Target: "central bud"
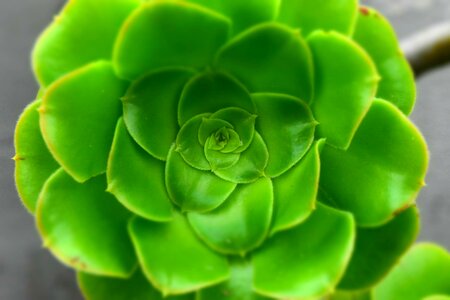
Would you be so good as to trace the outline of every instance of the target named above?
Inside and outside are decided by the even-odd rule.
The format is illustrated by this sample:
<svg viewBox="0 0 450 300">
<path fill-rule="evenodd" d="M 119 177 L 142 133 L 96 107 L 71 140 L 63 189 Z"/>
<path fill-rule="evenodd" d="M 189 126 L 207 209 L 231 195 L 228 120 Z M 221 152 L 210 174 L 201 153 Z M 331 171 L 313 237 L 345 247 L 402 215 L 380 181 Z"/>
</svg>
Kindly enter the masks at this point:
<svg viewBox="0 0 450 300">
<path fill-rule="evenodd" d="M 230 128 L 222 127 L 214 134 L 210 138 L 208 147 L 213 150 L 217 150 L 223 153 L 229 153 L 236 150 L 239 146 L 243 145 L 237 132 Z"/>
<path fill-rule="evenodd" d="M 257 116 L 241 108 L 233 107 L 228 107 L 212 113 L 206 113 L 195 116 L 186 122 L 182 127 L 177 138 L 177 145 L 176 149 L 187 163 L 193 167 L 202 170 L 210 170 L 223 179 L 234 182 L 249 181 L 254 181 L 263 175 L 262 169 L 257 171 L 255 169 L 255 164 L 251 163 L 252 159 L 260 153 L 267 153 L 266 146 L 260 136 L 256 133 L 255 124 Z M 264 164 L 266 159 L 261 159 Z"/>
</svg>

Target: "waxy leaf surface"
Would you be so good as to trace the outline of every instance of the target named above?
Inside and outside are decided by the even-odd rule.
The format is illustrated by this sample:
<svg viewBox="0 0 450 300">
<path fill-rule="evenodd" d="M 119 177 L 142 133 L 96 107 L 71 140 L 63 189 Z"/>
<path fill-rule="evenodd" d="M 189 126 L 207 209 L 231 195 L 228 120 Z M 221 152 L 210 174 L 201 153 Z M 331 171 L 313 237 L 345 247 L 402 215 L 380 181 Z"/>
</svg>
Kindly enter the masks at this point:
<svg viewBox="0 0 450 300">
<path fill-rule="evenodd" d="M 354 134 L 371 104 L 376 91 L 377 83 L 379 79 L 375 66 L 364 50 L 349 38 L 335 32 L 327 33 L 318 30 L 307 39 L 312 51 L 315 69 L 315 85 L 314 98 L 312 105 L 314 116 L 319 123 L 318 130 L 320 137 L 327 138 L 327 143 L 339 148 L 347 148 L 350 144 Z"/>
<path fill-rule="evenodd" d="M 252 142 L 244 152 L 240 153 L 240 157 L 237 163 L 230 167 L 225 169 L 218 169 L 213 172 L 219 177 L 231 182 L 238 183 L 250 183 L 255 181 L 264 175 L 264 170 L 267 165 L 269 154 L 263 139 L 256 131 Z"/>
<path fill-rule="evenodd" d="M 178 103 L 183 87 L 189 79 L 194 74 L 191 70 L 180 68 L 175 68 L 153 72 L 143 77 L 132 85 L 123 98 L 124 121 L 130 133 L 136 141 L 142 147 L 156 158 L 163 160 L 167 158 L 168 151 L 175 140 L 179 129 L 177 125 L 177 109 Z"/>
<path fill-rule="evenodd" d="M 418 211 L 416 207 L 411 207 L 397 216 L 392 220 L 383 226 L 372 228 L 357 228 L 355 248 L 349 265 L 343 278 L 339 284 L 338 288 L 344 290 L 362 290 L 367 289 L 377 284 L 390 270 L 416 239 L 419 229 L 419 222 Z"/>
<path fill-rule="evenodd" d="M 450 295 L 450 254 L 444 249 L 432 244 L 424 244 L 416 245 L 401 259 L 399 263 L 394 269 L 374 290 L 374 300 L 396 300 L 400 299 L 417 300 L 428 299 L 429 296 L 439 295 L 449 297 Z"/>
<path fill-rule="evenodd" d="M 196 169 L 186 163 L 179 153 L 178 153 L 173 146 L 169 153 L 165 174 L 166 178 L 166 184 L 168 192 L 172 200 L 184 211 L 192 211 L 203 212 L 211 210 L 217 207 L 225 201 L 235 188 L 236 184 L 219 178 L 209 171 L 204 171 Z"/>
<path fill-rule="evenodd" d="M 169 221 L 172 217 L 172 204 L 166 190 L 165 183 L 164 172 L 165 168 L 164 163 L 151 156 L 140 147 L 132 138 L 128 132 L 122 119 L 120 119 L 117 125 L 113 144 L 109 159 L 107 175 L 108 183 L 108 192 L 112 193 L 124 206 L 134 213 L 142 217 L 157 221 Z"/>
<path fill-rule="evenodd" d="M 256 121 L 256 129 L 261 135 L 267 147 L 269 154 L 269 159 L 265 174 L 270 177 L 275 177 L 280 175 L 297 163 L 306 154 L 314 139 L 314 132 L 316 124 L 311 112 L 306 103 L 296 98 L 290 96 L 273 94 L 254 94 L 253 99 L 257 106 L 258 113 L 258 117 Z"/>
<path fill-rule="evenodd" d="M 230 25 L 229 19 L 215 12 L 197 5 L 176 1 L 148 1 L 140 6 L 127 20 L 121 30 L 114 49 L 114 63 L 116 71 L 121 77 L 131 80 L 135 79 L 146 73 L 158 68 L 179 66 L 195 68 L 202 68 L 211 63 L 218 48 L 225 43 L 229 35 Z"/>
<path fill-rule="evenodd" d="M 153 222 L 138 218 L 133 219 L 130 224 L 129 230 L 135 246 L 139 261 L 145 275 L 164 295 L 188 293 L 208 286 L 216 284 L 227 279 L 229 275 L 229 267 L 226 257 L 219 255 L 202 243 L 195 235 L 191 229 L 186 219 L 182 215 L 176 214 L 172 222 L 162 223 Z"/>
<path fill-rule="evenodd" d="M 243 30 L 259 23 L 268 22 L 274 20 L 278 11 L 280 0 L 248 0 L 244 1 L 240 0 L 189 0 L 190 2 L 194 2 L 217 11 L 227 16 L 231 19 L 232 23 L 233 35 Z"/>
<path fill-rule="evenodd" d="M 354 36 L 355 41 L 363 47 L 371 57 L 374 62 L 381 77 L 378 88 L 377 97 L 385 99 L 393 103 L 403 112 L 408 115 L 412 111 L 414 104 L 416 95 L 416 91 L 413 72 L 402 52 L 395 33 L 388 21 L 376 11 L 370 8 L 362 7 L 359 13 Z"/>
<path fill-rule="evenodd" d="M 49 179 L 44 186 L 39 199 L 36 215 L 38 228 L 43 238 L 44 246 L 49 248 L 62 262 L 77 270 L 100 275 L 127 278 L 136 267 L 136 259 L 130 239 L 127 232 L 127 224 L 131 215 L 113 196 L 106 192 L 106 181 L 105 176 L 98 176 L 82 184 L 77 182 L 60 168 Z"/>
<path fill-rule="evenodd" d="M 185 295 L 164 297 L 158 290 L 153 287 L 149 281 L 145 278 L 140 269 L 138 269 L 129 279 L 123 279 L 107 277 L 102 277 L 80 272 L 77 275 L 78 282 L 83 294 L 87 300 L 157 300 L 195 300 L 194 294 L 189 294 Z"/>
<path fill-rule="evenodd" d="M 241 142 L 241 145 L 235 149 L 234 153 L 239 153 L 247 149 L 251 143 L 253 139 L 255 130 L 255 121 L 257 117 L 256 115 L 252 114 L 245 110 L 233 107 L 229 107 L 218 111 L 211 116 L 212 119 L 220 119 L 224 120 L 228 122 L 232 125 L 238 136 Z"/>
<path fill-rule="evenodd" d="M 327 202 L 338 208 L 352 212 L 358 224 L 362 226 L 378 226 L 390 220 L 396 212 L 403 210 L 412 205 L 419 191 L 423 186 L 428 163 L 428 154 L 425 141 L 420 133 L 401 111 L 392 104 L 387 101 L 376 99 L 358 130 L 348 151 L 343 151 L 326 145 L 321 154 L 321 177 L 320 186 L 325 193 Z"/>
<path fill-rule="evenodd" d="M 261 244 L 266 236 L 270 225 L 273 207 L 273 187 L 270 179 L 263 178 L 253 183 L 244 185 L 239 185 L 225 202 L 219 207 L 211 212 L 205 214 L 193 213 L 189 213 L 188 218 L 193 228 L 202 240 L 211 247 L 220 252 L 227 254 L 239 254 L 243 255 Z"/>
<path fill-rule="evenodd" d="M 237 78 L 253 93 L 261 92 L 266 93 L 281 93 L 291 95 L 306 101 L 311 100 L 312 90 L 312 63 L 310 51 L 306 43 L 299 33 L 287 27 L 274 23 L 264 24 L 253 27 L 237 36 L 226 44 L 219 52 L 216 62 L 217 68 L 228 72 Z"/>
<path fill-rule="evenodd" d="M 271 299 L 258 294 L 252 289 L 253 276 L 253 272 L 251 264 L 247 259 L 234 257 L 230 259 L 230 264 L 231 272 L 228 280 L 220 284 L 198 291 L 196 300 L 267 300 Z"/>
<path fill-rule="evenodd" d="M 315 212 L 303 223 L 291 229 L 278 233 L 266 241 L 262 248 L 253 254 L 254 282 L 254 287 L 257 292 L 274 298 L 311 299 L 329 293 L 342 276 L 350 258 L 355 236 L 353 219 L 351 215 L 319 204 Z"/>
<path fill-rule="evenodd" d="M 116 124 L 121 112 L 120 98 L 125 92 L 127 84 L 115 77 L 110 63 L 104 62 L 96 62 L 80 69 L 63 77 L 51 85 L 45 93 L 40 110 L 40 125 L 43 136 L 50 151 L 54 157 L 64 169 L 68 173 L 78 181 L 83 182 L 90 178 L 106 171 L 107 161 L 113 138 Z"/>
<path fill-rule="evenodd" d="M 323 140 L 314 144 L 304 158 L 287 172 L 273 180 L 274 192 L 274 211 L 271 232 L 273 234 L 279 231 L 289 229 L 293 227 L 307 219 L 316 207 L 316 201 L 319 183 L 320 167 L 319 151 L 324 142 Z"/>
<path fill-rule="evenodd" d="M 212 72 L 206 72 L 192 78 L 186 86 L 181 97 L 178 110 L 178 116 L 179 124 L 182 125 L 191 118 L 202 113 L 214 113 L 219 110 L 228 107 L 239 107 L 251 113 L 255 113 L 255 107 L 246 88 L 234 78 L 224 73 Z"/>
<path fill-rule="evenodd" d="M 53 23 L 46 29 L 37 42 L 33 52 L 33 66 L 37 77 L 42 86 L 47 86 L 62 76 L 85 65 L 98 60 L 107 60 L 111 59 L 115 40 L 120 28 L 127 17 L 142 1 L 136 0 L 77 0 L 68 2 L 59 15 L 55 17 Z"/>
<path fill-rule="evenodd" d="M 186 122 L 182 127 L 179 132 L 177 137 L 175 151 L 178 152 L 189 165 L 200 170 L 210 170 L 210 166 L 204 154 L 204 147 L 199 141 L 199 131 L 204 119 L 206 119 L 211 115 L 207 114 L 200 114 Z"/>
<path fill-rule="evenodd" d="M 327 0 L 282 0 L 277 21 L 284 23 L 295 28 L 299 28 L 304 36 L 308 36 L 312 32 L 316 30 L 337 31 L 348 36 L 352 34 L 357 13 L 358 5 L 358 0 L 335 0 L 331 1 Z"/>
<path fill-rule="evenodd" d="M 38 109 L 41 104 L 41 100 L 36 100 L 29 105 L 24 111 L 19 119 L 16 128 L 14 141 L 15 145 L 16 154 L 14 158 L 15 162 L 15 177 L 17 189 L 21 199 L 26 208 L 34 214 L 39 194 L 45 182 L 59 167 L 59 166 L 50 153 L 42 137 L 39 124 L 39 116 Z"/>
</svg>

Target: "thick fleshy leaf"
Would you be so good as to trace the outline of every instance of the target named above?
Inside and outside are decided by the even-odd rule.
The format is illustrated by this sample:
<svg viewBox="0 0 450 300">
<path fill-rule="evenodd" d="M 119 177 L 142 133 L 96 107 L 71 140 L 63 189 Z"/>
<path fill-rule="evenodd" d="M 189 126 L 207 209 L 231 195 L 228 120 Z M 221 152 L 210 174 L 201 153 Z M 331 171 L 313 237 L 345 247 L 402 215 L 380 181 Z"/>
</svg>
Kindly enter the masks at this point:
<svg viewBox="0 0 450 300">
<path fill-rule="evenodd" d="M 331 1 L 327 0 L 317 0 L 313 1 L 309 0 L 282 0 L 277 21 L 284 23 L 292 27 L 300 29 L 305 37 L 315 30 L 336 31 L 346 35 L 351 35 L 354 29 L 357 14 L 358 4 L 358 0 L 335 0 Z"/>
<path fill-rule="evenodd" d="M 321 157 L 321 177 L 320 186 L 328 203 L 339 208 L 352 212 L 358 224 L 362 226 L 375 226 L 385 223 L 397 213 L 412 205 L 418 193 L 423 186 L 428 163 L 428 154 L 426 144 L 421 134 L 402 112 L 389 102 L 376 99 L 357 132 L 350 147 L 346 152 L 329 146 L 324 147 Z"/>
<path fill-rule="evenodd" d="M 255 121 L 257 116 L 246 111 L 242 109 L 234 107 L 230 107 L 218 111 L 211 116 L 212 120 L 215 118 L 225 120 L 231 124 L 238 135 L 242 145 L 237 148 L 232 152 L 239 153 L 247 149 L 251 142 L 254 136 L 255 125 Z"/>
<path fill-rule="evenodd" d="M 210 166 L 204 154 L 204 146 L 201 145 L 199 141 L 199 130 L 202 124 L 204 119 L 209 118 L 210 114 L 201 114 L 191 119 L 185 123 L 180 130 L 177 137 L 176 142 L 176 146 L 175 151 L 178 152 L 189 165 L 200 170 L 210 170 Z"/>
<path fill-rule="evenodd" d="M 263 178 L 253 183 L 238 186 L 224 204 L 211 212 L 205 214 L 193 213 L 189 213 L 188 216 L 190 223 L 201 239 L 212 248 L 220 252 L 227 254 L 239 254 L 243 256 L 247 252 L 259 246 L 264 240 L 269 230 L 273 207 L 273 189 L 271 180 L 268 178 Z"/>
<path fill-rule="evenodd" d="M 450 300 L 450 295 L 433 295 L 431 296 L 426 297 L 422 300 Z"/>
<path fill-rule="evenodd" d="M 371 293 L 371 291 L 357 291 L 353 292 L 341 291 L 337 291 L 325 299 L 328 300 L 371 300 L 373 299 Z"/>
<path fill-rule="evenodd" d="M 305 154 L 313 143 L 315 127 L 317 123 L 314 119 L 311 112 L 306 103 L 296 98 L 284 95 L 266 94 L 254 94 L 253 99 L 257 106 L 258 114 L 256 129 L 261 135 L 267 147 L 269 154 L 269 160 L 265 173 L 267 176 L 274 177 L 278 176 L 285 172 L 299 161 Z"/>
<path fill-rule="evenodd" d="M 234 38 L 220 50 L 216 62 L 217 68 L 227 71 L 235 76 L 253 93 L 280 93 L 292 95 L 306 101 L 310 101 L 312 94 L 312 62 L 310 50 L 299 32 L 280 24 L 270 23 L 255 26 Z"/>
<path fill-rule="evenodd" d="M 236 187 L 235 183 L 229 182 L 219 178 L 209 171 L 203 171 L 193 168 L 185 162 L 179 153 L 175 151 L 175 146 L 170 150 L 166 166 L 166 171 L 165 173 L 167 190 L 172 200 L 184 211 L 190 211 L 203 212 L 211 210 L 217 207 L 226 200 Z"/>
<path fill-rule="evenodd" d="M 383 278 L 406 251 L 416 239 L 419 229 L 419 222 L 418 211 L 416 207 L 411 207 L 400 214 L 388 223 L 380 227 L 370 228 L 357 228 L 355 248 L 349 265 L 343 278 L 339 284 L 339 289 L 346 290 L 363 290 L 375 285 Z"/>
<path fill-rule="evenodd" d="M 315 117 L 320 124 L 318 128 L 319 136 L 327 138 L 327 143 L 339 148 L 348 148 L 353 136 L 364 116 L 367 112 L 374 98 L 379 78 L 375 66 L 364 50 L 349 38 L 335 32 L 326 33 L 318 30 L 307 39 L 312 51 L 315 68 L 315 84 L 314 99 L 312 103 L 312 109 Z"/>
<path fill-rule="evenodd" d="M 210 249 L 199 240 L 192 231 L 185 217 L 180 214 L 176 214 L 173 222 L 163 223 L 157 223 L 138 218 L 133 219 L 130 224 L 129 230 L 135 246 L 140 263 L 144 273 L 151 282 L 165 295 L 186 293 L 216 284 L 227 279 L 229 275 L 229 269 L 228 262 L 225 256 L 221 256 Z"/>
<path fill-rule="evenodd" d="M 278 11 L 280 0 L 248 0 L 244 1 L 240 0 L 189 0 L 190 2 L 194 2 L 215 10 L 229 17 L 232 22 L 233 33 L 235 34 L 245 29 L 257 24 L 272 21 L 275 19 Z"/>
<path fill-rule="evenodd" d="M 315 212 L 308 218 L 306 222 L 289 230 L 278 233 L 267 241 L 253 256 L 254 278 L 254 287 L 257 292 L 274 298 L 309 299 L 321 296 L 332 291 L 342 275 L 350 259 L 355 236 L 354 223 L 351 214 L 339 211 L 319 204 Z"/>
<path fill-rule="evenodd" d="M 41 104 L 41 100 L 36 100 L 26 108 L 19 119 L 16 127 L 14 140 L 16 153 L 13 159 L 15 160 L 15 177 L 17 190 L 24 205 L 31 213 L 35 212 L 37 200 L 40 192 L 45 182 L 49 177 L 53 173 L 60 167 L 53 158 L 48 150 L 42 137 L 39 125 L 39 116 L 38 109 Z"/>
<path fill-rule="evenodd" d="M 127 224 L 131 215 L 113 196 L 106 192 L 106 176 L 98 176 L 82 184 L 77 182 L 60 168 L 49 179 L 44 186 L 39 199 L 36 214 L 37 225 L 44 242 L 44 246 L 50 249 L 54 255 L 64 263 L 77 270 L 94 274 L 126 278 L 131 274 L 136 265 L 136 259 L 130 239 L 127 232 Z"/>
<path fill-rule="evenodd" d="M 78 282 L 81 289 L 86 300 L 131 300 L 195 300 L 195 294 L 191 294 L 185 295 L 164 297 L 158 290 L 154 288 L 139 269 L 129 279 L 123 279 L 97 276 L 79 272 L 77 275 Z"/>
<path fill-rule="evenodd" d="M 90 178 L 106 171 L 107 161 L 113 138 L 116 124 L 121 112 L 120 98 L 125 92 L 127 84 L 115 77 L 111 64 L 106 62 L 97 62 L 82 68 L 63 77 L 51 85 L 45 93 L 42 104 L 39 110 L 40 114 L 40 125 L 44 139 L 51 153 L 64 169 L 68 173 L 78 181 L 83 182 Z"/>
<path fill-rule="evenodd" d="M 214 142 L 215 138 L 211 137 L 207 141 L 205 145 L 205 156 L 209 163 L 213 172 L 219 169 L 225 169 L 231 167 L 236 164 L 239 160 L 241 154 L 231 153 L 222 153 L 219 149 L 215 149 L 212 147 L 218 143 Z"/>
<path fill-rule="evenodd" d="M 196 115 L 203 113 L 213 113 L 221 109 L 228 107 L 239 107 L 251 113 L 255 113 L 255 107 L 248 92 L 245 87 L 232 77 L 224 73 L 210 71 L 199 75 L 193 78 L 186 86 L 181 97 L 178 110 L 178 115 L 179 125 L 183 124 Z"/>
<path fill-rule="evenodd" d="M 400 299 L 417 300 L 429 299 L 427 297 L 440 295 L 450 297 L 450 254 L 444 249 L 432 244 L 424 244 L 414 246 L 387 277 L 374 289 L 374 300 L 396 300 Z"/>
<path fill-rule="evenodd" d="M 164 163 L 154 158 L 137 145 L 128 132 L 122 119 L 120 119 L 117 125 L 112 148 L 109 159 L 107 175 L 108 187 L 108 192 L 112 193 L 122 204 L 134 213 L 145 218 L 156 221 L 169 221 L 172 217 L 173 208 L 165 186 L 165 176 L 164 178 L 165 167 Z"/>
<path fill-rule="evenodd" d="M 185 84 L 194 74 L 192 70 L 181 68 L 174 68 L 150 73 L 133 84 L 122 99 L 124 112 L 124 121 L 130 133 L 137 143 L 156 158 L 163 160 L 167 158 L 168 151 L 175 140 L 179 129 L 177 125 L 177 108 L 181 93 Z"/>
<path fill-rule="evenodd" d="M 366 50 L 373 60 L 381 77 L 377 93 L 377 97 L 385 99 L 392 102 L 402 111 L 408 115 L 412 110 L 414 105 L 416 94 L 416 89 L 414 79 L 414 75 L 406 59 L 401 51 L 395 32 L 387 20 L 376 11 L 365 7 L 361 7 L 357 22 L 354 36 L 354 40 L 362 46 Z"/>
<path fill-rule="evenodd" d="M 136 0 L 78 0 L 69 2 L 53 22 L 43 33 L 36 44 L 33 54 L 33 66 L 37 77 L 42 86 L 47 86 L 62 76 L 87 64 L 99 60 L 107 60 L 111 59 L 115 40 L 120 28 L 127 17 L 142 1 Z"/>
<path fill-rule="evenodd" d="M 225 43 L 229 35 L 230 25 L 229 19 L 215 12 L 194 4 L 176 1 L 149 1 L 140 6 L 126 21 L 120 32 L 115 46 L 113 58 L 116 71 L 121 77 L 132 80 L 148 72 L 158 68 L 180 66 L 196 68 L 206 67 L 212 60 L 218 48 Z"/>
<path fill-rule="evenodd" d="M 271 231 L 271 234 L 294 227 L 307 219 L 316 207 L 316 199 L 319 185 L 320 167 L 320 161 L 319 152 L 325 140 L 321 140 L 313 145 L 306 156 L 295 166 L 281 176 L 273 179 L 274 193 L 274 213 Z"/>
<path fill-rule="evenodd" d="M 230 278 L 226 281 L 218 285 L 203 289 L 198 291 L 196 300 L 268 300 L 270 299 L 257 294 L 252 290 L 253 274 L 252 266 L 249 261 L 243 258 L 232 257 L 230 263 L 231 271 Z"/>
<path fill-rule="evenodd" d="M 240 153 L 240 157 L 238 162 L 229 168 L 214 170 L 214 173 L 219 177 L 231 182 L 240 183 L 250 183 L 265 175 L 264 174 L 264 169 L 266 168 L 269 154 L 268 155 L 267 147 L 259 134 L 256 131 L 251 144 L 244 152 Z"/>
<path fill-rule="evenodd" d="M 200 125 L 198 133 L 198 141 L 199 141 L 201 145 L 205 145 L 207 140 L 210 136 L 215 134 L 218 131 L 223 128 L 225 128 L 232 129 L 233 127 L 230 123 L 224 120 L 207 118 L 204 118 L 201 125 Z"/>
</svg>

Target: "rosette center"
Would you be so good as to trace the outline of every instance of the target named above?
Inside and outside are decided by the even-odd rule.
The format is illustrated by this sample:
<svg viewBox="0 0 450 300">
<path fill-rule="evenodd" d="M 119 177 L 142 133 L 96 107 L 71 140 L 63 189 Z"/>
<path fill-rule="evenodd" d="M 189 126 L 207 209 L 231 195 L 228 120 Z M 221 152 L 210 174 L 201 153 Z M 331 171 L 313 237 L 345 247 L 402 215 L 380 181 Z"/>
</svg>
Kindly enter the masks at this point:
<svg viewBox="0 0 450 300">
<path fill-rule="evenodd" d="M 188 164 L 199 169 L 217 170 L 231 167 L 239 161 L 240 154 L 247 149 L 252 142 L 254 136 L 256 116 L 240 108 L 232 107 L 228 107 L 220 110 L 212 114 L 204 114 L 196 116 L 189 120 L 180 130 L 177 140 L 177 149 Z"/>
</svg>

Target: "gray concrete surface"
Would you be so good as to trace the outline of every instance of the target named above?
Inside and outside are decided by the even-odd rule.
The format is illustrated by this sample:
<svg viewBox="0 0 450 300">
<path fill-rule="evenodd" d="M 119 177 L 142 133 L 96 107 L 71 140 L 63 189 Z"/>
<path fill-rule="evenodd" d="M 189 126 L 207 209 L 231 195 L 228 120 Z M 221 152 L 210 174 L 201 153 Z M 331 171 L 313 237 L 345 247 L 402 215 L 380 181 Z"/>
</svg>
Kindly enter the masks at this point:
<svg viewBox="0 0 450 300">
<path fill-rule="evenodd" d="M 53 14 L 61 4 L 61 0 L 0 0 L 0 7 L 0 300 L 69 300 L 82 299 L 75 285 L 73 273 L 61 265 L 45 250 L 41 248 L 40 241 L 33 224 L 33 219 L 22 207 L 15 191 L 13 177 L 14 162 L 10 159 L 14 154 L 13 143 L 13 132 L 16 120 L 24 106 L 33 99 L 37 88 L 29 66 L 29 52 L 37 35 L 51 19 Z M 419 203 L 422 213 L 423 226 L 421 239 L 438 242 L 450 249 L 450 93 L 450 67 L 444 67 L 423 77 L 418 81 L 419 89 L 419 98 L 413 118 L 424 134 L 429 144 L 431 153 L 431 164 L 426 187 L 420 196 Z M 405 37 L 411 33 L 435 22 L 450 18 L 450 0 L 367 0 L 363 2 L 379 9 L 389 17 L 399 33 L 400 37 Z"/>
</svg>

